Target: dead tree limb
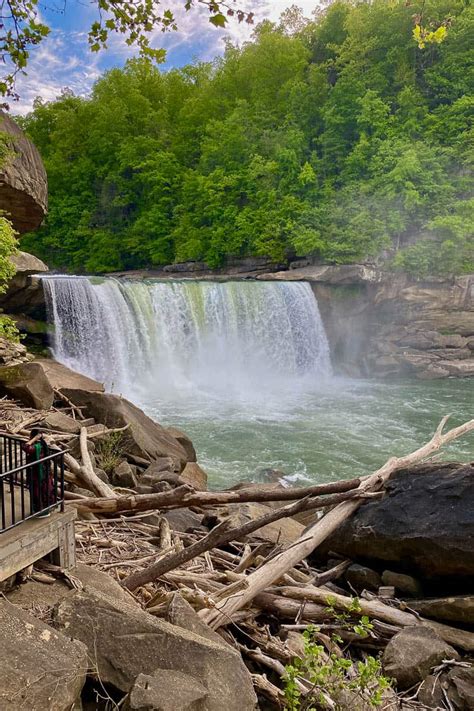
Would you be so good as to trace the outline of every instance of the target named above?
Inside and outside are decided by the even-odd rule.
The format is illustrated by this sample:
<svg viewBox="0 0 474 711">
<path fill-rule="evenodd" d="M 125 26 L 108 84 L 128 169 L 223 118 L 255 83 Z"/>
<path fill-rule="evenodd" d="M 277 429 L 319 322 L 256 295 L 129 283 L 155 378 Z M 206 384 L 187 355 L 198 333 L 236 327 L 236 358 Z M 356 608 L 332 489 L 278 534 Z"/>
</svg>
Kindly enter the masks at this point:
<svg viewBox="0 0 474 711">
<path fill-rule="evenodd" d="M 80 445 L 81 455 L 83 462 L 82 466 L 70 453 L 65 453 L 64 460 L 66 465 L 74 475 L 84 483 L 85 487 L 102 497 L 111 497 L 113 500 L 117 495 L 112 488 L 98 477 L 93 468 L 87 445 L 87 429 L 82 426 L 80 436 Z M 80 501 L 88 501 L 88 499 L 84 499 Z M 77 504 L 79 500 L 73 502 Z"/>
<path fill-rule="evenodd" d="M 142 511 L 167 508 L 183 508 L 193 506 L 222 505 L 236 503 L 281 501 L 292 501 L 311 496 L 355 491 L 361 482 L 360 478 L 349 480 L 345 480 L 309 487 L 290 489 L 270 490 L 266 488 L 252 488 L 233 491 L 209 492 L 198 492 L 188 486 L 181 486 L 170 492 L 151 494 L 138 494 L 134 496 L 97 498 L 93 497 L 85 499 L 80 503 L 80 508 L 97 513 L 113 513 L 129 511 Z"/>
<path fill-rule="evenodd" d="M 217 603 L 214 609 L 201 611 L 200 615 L 205 622 L 215 629 L 228 621 L 236 611 L 247 605 L 258 593 L 262 592 L 303 559 L 309 555 L 350 516 L 357 510 L 361 503 L 361 499 L 352 499 L 338 505 L 312 526 L 293 544 L 248 576 L 249 586 L 238 594 Z M 382 467 L 364 479 L 358 489 L 361 493 L 379 490 L 395 471 L 411 466 L 427 457 L 444 445 L 469 432 L 474 431 L 474 419 L 443 434 L 443 428 L 449 416 L 445 416 L 442 420 L 429 442 L 408 455 L 390 458 Z"/>
</svg>

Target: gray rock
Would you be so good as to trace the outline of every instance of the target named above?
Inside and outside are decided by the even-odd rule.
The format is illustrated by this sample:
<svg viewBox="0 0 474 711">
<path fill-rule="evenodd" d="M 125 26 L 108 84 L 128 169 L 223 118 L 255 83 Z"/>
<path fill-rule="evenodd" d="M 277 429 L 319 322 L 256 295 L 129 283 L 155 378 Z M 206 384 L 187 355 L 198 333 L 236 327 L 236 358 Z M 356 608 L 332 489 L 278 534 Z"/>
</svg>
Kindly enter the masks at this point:
<svg viewBox="0 0 474 711">
<path fill-rule="evenodd" d="M 412 576 L 388 570 L 385 570 L 382 574 L 382 583 L 386 586 L 393 586 L 398 593 L 415 597 L 422 595 L 423 591 L 420 583 Z"/>
<path fill-rule="evenodd" d="M 201 525 L 202 516 L 188 509 L 177 509 L 164 512 L 163 516 L 167 519 L 173 531 L 186 532 Z"/>
<path fill-rule="evenodd" d="M 117 601 L 112 601 L 97 593 L 81 591 L 71 594 L 55 608 L 55 623 L 58 629 L 67 631 L 68 635 L 85 643 L 88 647 L 90 668 L 96 669 L 103 684 L 110 684 L 127 693 L 131 690 L 138 675 L 143 674 L 159 678 L 162 669 L 184 673 L 190 680 L 197 679 L 207 692 L 207 696 L 203 711 L 241 711 L 254 708 L 255 700 L 251 678 L 239 654 L 232 649 L 212 642 L 192 632 L 154 617 L 146 612 Z"/>
<path fill-rule="evenodd" d="M 177 428 L 173 427 L 169 427 L 165 430 L 173 437 L 182 445 L 186 452 L 187 456 L 189 462 L 196 462 L 196 452 L 193 444 L 190 438 L 183 432 Z"/>
<path fill-rule="evenodd" d="M 136 467 L 130 464 L 126 461 L 121 461 L 115 468 L 111 476 L 111 483 L 115 486 L 127 488 L 134 488 L 137 484 L 138 480 L 136 474 Z"/>
<path fill-rule="evenodd" d="M 183 469 L 187 461 L 187 455 L 185 450 L 179 442 L 174 438 L 160 425 L 147 416 L 144 412 L 124 398 L 111 394 L 79 389 L 62 388 L 62 392 L 76 405 L 82 408 L 84 414 L 95 419 L 98 423 L 103 424 L 110 428 L 120 428 L 129 425 L 126 433 L 127 443 L 127 451 L 134 455 L 150 460 L 169 456 L 179 460 Z"/>
<path fill-rule="evenodd" d="M 464 580 L 466 584 L 474 578 L 474 488 L 472 484 L 474 473 L 474 465 L 450 463 L 427 463 L 394 474 L 387 485 L 385 497 L 377 501 L 364 502 L 353 516 L 348 519 L 320 546 L 320 555 L 327 555 L 330 550 L 353 560 L 373 561 L 378 564 L 393 562 L 399 570 L 404 566 L 424 583 L 431 580 L 451 584 L 455 577 L 458 588 Z"/>
<path fill-rule="evenodd" d="M 77 420 L 61 412 L 50 412 L 47 416 L 41 423 L 41 426 L 48 429 L 55 430 L 66 433 L 75 434 L 79 433 L 82 425 L 80 420 Z"/>
<path fill-rule="evenodd" d="M 442 709 L 446 708 L 446 696 L 449 701 L 451 708 L 457 711 L 472 711 L 474 708 L 474 667 L 465 668 L 454 667 L 448 672 L 428 676 L 421 686 L 419 691 L 418 700 L 428 708 L 433 709 Z"/>
<path fill-rule="evenodd" d="M 470 625 L 474 625 L 474 595 L 467 595 L 463 596 L 454 596 L 442 598 L 435 598 L 420 600 L 410 600 L 410 607 L 424 617 L 432 618 L 438 620 L 466 623 Z"/>
<path fill-rule="evenodd" d="M 0 395 L 6 395 L 14 399 L 18 399 L 25 405 L 40 410 L 47 410 L 51 408 L 54 398 L 54 392 L 40 365 L 34 362 L 0 368 Z"/>
<path fill-rule="evenodd" d="M 357 564 L 353 564 L 346 570 L 345 577 L 348 582 L 357 592 L 362 592 L 364 589 L 373 591 L 377 591 L 382 583 L 381 576 L 375 571 L 368 567 Z"/>
<path fill-rule="evenodd" d="M 79 697 L 86 678 L 87 662 L 87 647 L 80 642 L 72 640 L 3 599 L 0 603 L 0 708 L 4 711 L 17 711 L 24 709 L 30 711 L 69 711 Z"/>
<path fill-rule="evenodd" d="M 181 672 L 162 669 L 154 676 L 140 674 L 135 681 L 123 708 L 127 711 L 205 711 L 206 705 L 207 690 L 197 679 Z"/>
<path fill-rule="evenodd" d="M 459 656 L 455 649 L 448 644 L 432 629 L 420 626 L 404 628 L 390 640 L 384 652 L 383 659 L 383 668 L 386 675 L 395 679 L 400 689 L 407 689 L 425 679 L 434 667 L 438 665 L 445 659 L 453 659 L 458 660 Z"/>
</svg>

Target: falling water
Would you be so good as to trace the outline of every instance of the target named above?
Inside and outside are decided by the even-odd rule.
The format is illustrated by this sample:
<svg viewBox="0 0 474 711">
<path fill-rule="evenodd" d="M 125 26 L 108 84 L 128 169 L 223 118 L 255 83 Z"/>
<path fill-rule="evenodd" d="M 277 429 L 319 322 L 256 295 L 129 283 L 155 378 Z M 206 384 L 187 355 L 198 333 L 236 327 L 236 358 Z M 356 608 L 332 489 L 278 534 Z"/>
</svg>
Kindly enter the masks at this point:
<svg viewBox="0 0 474 711">
<path fill-rule="evenodd" d="M 211 486 L 226 486 L 243 479 L 258 479 L 263 468 L 283 469 L 289 481 L 305 480 L 320 481 L 355 476 L 380 466 L 390 455 L 407 453 L 427 440 L 446 411 L 456 413 L 452 424 L 459 424 L 472 416 L 472 386 L 466 381 L 411 381 L 381 382 L 332 377 L 327 341 L 316 301 L 308 284 L 268 282 L 179 282 L 139 281 L 75 277 L 48 277 L 44 278 L 50 322 L 55 326 L 53 349 L 56 359 L 105 383 L 108 390 L 124 394 L 160 422 L 185 429 L 195 444 L 201 465 L 209 472 Z M 473 459 L 472 447 L 467 439 L 456 442 L 446 454 L 462 460 Z"/>
<path fill-rule="evenodd" d="M 44 279 L 49 318 L 55 326 L 53 349 L 56 358 L 67 365 L 104 383 L 108 389 L 136 398 L 151 392 L 158 401 L 202 391 L 215 397 L 236 399 L 295 388 L 302 383 L 317 383 L 331 373 L 328 343 L 315 298 L 307 283 L 243 282 L 198 282 L 120 281 L 112 278 L 48 277 Z"/>
</svg>

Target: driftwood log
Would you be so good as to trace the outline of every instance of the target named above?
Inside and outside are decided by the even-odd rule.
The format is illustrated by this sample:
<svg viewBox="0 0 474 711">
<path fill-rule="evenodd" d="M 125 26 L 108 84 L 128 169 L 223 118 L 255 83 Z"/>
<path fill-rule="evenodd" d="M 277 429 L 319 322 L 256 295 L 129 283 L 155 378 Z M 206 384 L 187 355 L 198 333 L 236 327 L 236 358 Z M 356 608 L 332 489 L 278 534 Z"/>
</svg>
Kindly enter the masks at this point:
<svg viewBox="0 0 474 711">
<path fill-rule="evenodd" d="M 221 492 L 202 492 L 196 491 L 188 485 L 182 485 L 171 491 L 162 493 L 121 496 L 104 495 L 100 498 L 92 497 L 86 498 L 74 504 L 82 510 L 100 514 L 163 509 L 182 508 L 194 506 L 210 506 L 254 502 L 292 501 L 310 496 L 314 496 L 346 492 L 356 490 L 362 482 L 360 478 L 349 480 L 344 480 L 309 487 L 290 489 L 271 489 L 264 487 L 254 487 L 245 489 Z"/>
<path fill-rule="evenodd" d="M 271 586 L 279 578 L 314 551 L 344 520 L 355 512 L 361 503 L 361 499 L 354 498 L 338 505 L 312 526 L 295 542 L 247 577 L 248 585 L 238 593 L 233 592 L 229 597 L 219 600 L 213 609 L 200 611 L 200 615 L 205 622 L 215 629 L 229 621 L 233 614 L 251 602 L 255 596 Z M 361 493 L 380 490 L 395 471 L 411 466 L 429 456 L 446 444 L 469 432 L 474 431 L 474 419 L 443 434 L 443 429 L 448 418 L 446 415 L 441 421 L 430 441 L 410 454 L 400 457 L 392 457 L 379 469 L 364 479 L 357 490 Z"/>
</svg>

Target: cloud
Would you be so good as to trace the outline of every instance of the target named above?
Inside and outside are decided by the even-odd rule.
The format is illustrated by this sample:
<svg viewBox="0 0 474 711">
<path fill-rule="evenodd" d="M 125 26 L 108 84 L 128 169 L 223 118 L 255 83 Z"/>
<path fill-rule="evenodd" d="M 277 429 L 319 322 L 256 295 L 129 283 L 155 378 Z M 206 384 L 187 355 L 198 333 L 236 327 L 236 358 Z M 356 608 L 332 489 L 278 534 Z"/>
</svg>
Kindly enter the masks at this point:
<svg viewBox="0 0 474 711">
<path fill-rule="evenodd" d="M 87 31 L 97 15 L 92 5 L 86 6 L 77 0 L 74 4 L 71 0 L 63 13 L 54 8 L 44 12 L 44 20 L 52 28 L 49 36 L 31 54 L 26 76 L 18 77 L 16 89 L 21 98 L 19 102 L 11 105 L 11 112 L 24 114 L 31 110 L 36 96 L 46 101 L 55 99 L 66 86 L 79 96 L 88 95 L 93 84 L 105 70 L 114 66 L 122 66 L 128 58 L 136 54 L 136 49 L 127 45 L 121 35 L 111 34 L 107 50 L 95 54 L 90 52 L 87 41 Z M 167 52 L 165 68 L 180 66 L 196 59 L 207 61 L 224 51 L 224 39 L 228 38 L 235 43 L 240 44 L 250 39 L 254 28 L 244 22 L 239 24 L 236 19 L 231 19 L 225 29 L 217 28 L 210 24 L 208 10 L 202 6 L 196 6 L 186 13 L 183 0 L 170 0 L 162 5 L 172 8 L 177 20 L 179 31 L 163 33 L 157 29 L 151 36 L 153 46 L 166 48 Z M 265 19 L 277 21 L 281 13 L 292 4 L 291 0 L 239 0 L 235 6 L 255 12 L 255 24 Z M 317 3 L 313 0 L 297 0 L 293 3 L 300 7 L 306 16 L 310 16 Z"/>
</svg>

